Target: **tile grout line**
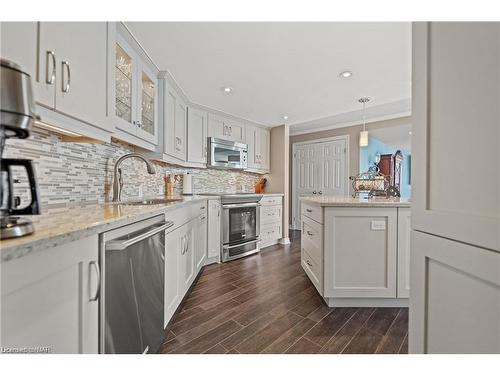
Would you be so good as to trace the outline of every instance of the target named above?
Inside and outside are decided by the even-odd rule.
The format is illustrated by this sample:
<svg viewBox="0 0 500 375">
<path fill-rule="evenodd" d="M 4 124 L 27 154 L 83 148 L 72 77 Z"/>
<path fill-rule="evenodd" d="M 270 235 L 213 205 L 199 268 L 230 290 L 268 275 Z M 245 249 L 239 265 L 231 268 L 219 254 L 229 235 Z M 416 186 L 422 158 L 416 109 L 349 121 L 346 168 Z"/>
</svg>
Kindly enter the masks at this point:
<svg viewBox="0 0 500 375">
<path fill-rule="evenodd" d="M 365 327 L 366 324 L 376 311 L 377 309 L 376 307 L 372 313 L 352 336 L 351 338 L 342 349 L 339 353 L 339 354 L 343 354 L 344 351 L 361 330 L 361 329 Z"/>
<path fill-rule="evenodd" d="M 406 339 L 408 338 L 409 332 L 406 332 L 406 333 L 399 347 L 398 346 L 397 354 L 400 354 L 401 352 L 401 350 L 403 346 Z M 406 353 L 404 354 L 408 354 L 410 353 Z"/>
<path fill-rule="evenodd" d="M 350 318 L 337 330 L 323 346 L 321 346 L 320 353 L 326 345 L 332 341 L 337 333 L 347 325 L 360 310 L 360 308 L 359 307 L 357 311 L 352 314 Z"/>
<path fill-rule="evenodd" d="M 381 344 L 383 343 L 384 339 L 388 333 L 395 323 L 399 315 L 400 315 L 402 311 L 401 307 L 398 312 L 394 318 L 390 325 L 383 336 L 382 334 L 382 339 L 377 346 L 377 347 L 374 354 L 377 354 L 379 349 L 380 349 Z"/>
</svg>

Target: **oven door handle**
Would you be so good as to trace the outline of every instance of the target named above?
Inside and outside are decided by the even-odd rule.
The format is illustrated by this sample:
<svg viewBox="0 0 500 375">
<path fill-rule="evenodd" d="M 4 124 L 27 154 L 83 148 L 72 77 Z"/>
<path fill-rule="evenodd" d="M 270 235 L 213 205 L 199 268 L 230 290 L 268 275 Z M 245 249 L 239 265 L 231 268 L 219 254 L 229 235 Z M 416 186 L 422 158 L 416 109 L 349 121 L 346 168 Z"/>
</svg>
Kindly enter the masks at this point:
<svg viewBox="0 0 500 375">
<path fill-rule="evenodd" d="M 223 209 L 239 208 L 250 207 L 259 207 L 262 205 L 259 203 L 237 203 L 235 204 L 224 204 L 222 205 Z"/>
<path fill-rule="evenodd" d="M 225 249 L 229 249 L 239 247 L 243 245 L 245 245 L 260 242 L 261 240 L 262 239 L 257 239 L 255 240 L 250 241 L 242 243 L 241 243 L 234 245 L 223 245 L 224 250 Z"/>
<path fill-rule="evenodd" d="M 155 235 L 173 226 L 175 222 L 169 221 L 165 221 L 158 224 L 152 225 L 152 229 L 135 237 L 129 239 L 123 240 L 112 240 L 105 243 L 105 251 L 112 250 L 124 250 L 129 247 L 137 243 Z"/>
</svg>

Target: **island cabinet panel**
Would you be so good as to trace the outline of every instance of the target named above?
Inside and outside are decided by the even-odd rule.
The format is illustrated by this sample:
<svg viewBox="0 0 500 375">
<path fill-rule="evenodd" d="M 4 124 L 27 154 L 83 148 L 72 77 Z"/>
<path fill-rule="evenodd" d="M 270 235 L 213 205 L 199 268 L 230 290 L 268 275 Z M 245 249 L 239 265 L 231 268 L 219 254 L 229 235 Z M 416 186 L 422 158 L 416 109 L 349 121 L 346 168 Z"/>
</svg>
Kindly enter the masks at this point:
<svg viewBox="0 0 500 375">
<path fill-rule="evenodd" d="M 414 354 L 425 353 L 500 353 L 500 253 L 427 234 L 413 230 L 412 235 L 412 252 L 411 257 L 412 271 L 410 280 L 412 289 L 410 301 L 409 342 L 409 352 Z"/>
<path fill-rule="evenodd" d="M 324 297 L 383 298 L 396 298 L 397 236 L 397 208 L 325 208 L 324 241 Z"/>
<path fill-rule="evenodd" d="M 323 295 L 323 267 L 324 269 L 323 260 L 323 225 L 322 225 L 307 217 L 303 216 L 302 221 L 301 254 L 301 263 L 304 270 L 322 297 Z"/>
</svg>

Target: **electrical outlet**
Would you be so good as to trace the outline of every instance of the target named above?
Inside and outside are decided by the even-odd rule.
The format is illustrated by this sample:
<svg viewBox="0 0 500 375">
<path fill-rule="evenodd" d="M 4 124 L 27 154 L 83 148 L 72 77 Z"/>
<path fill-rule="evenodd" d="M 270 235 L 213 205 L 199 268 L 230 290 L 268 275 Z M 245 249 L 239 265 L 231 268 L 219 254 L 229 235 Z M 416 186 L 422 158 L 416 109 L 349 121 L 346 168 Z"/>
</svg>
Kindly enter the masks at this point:
<svg viewBox="0 0 500 375">
<path fill-rule="evenodd" d="M 372 221 L 371 222 L 371 230 L 376 231 L 381 231 L 386 229 L 386 223 L 387 222 L 378 220 L 379 221 L 374 220 Z"/>
</svg>

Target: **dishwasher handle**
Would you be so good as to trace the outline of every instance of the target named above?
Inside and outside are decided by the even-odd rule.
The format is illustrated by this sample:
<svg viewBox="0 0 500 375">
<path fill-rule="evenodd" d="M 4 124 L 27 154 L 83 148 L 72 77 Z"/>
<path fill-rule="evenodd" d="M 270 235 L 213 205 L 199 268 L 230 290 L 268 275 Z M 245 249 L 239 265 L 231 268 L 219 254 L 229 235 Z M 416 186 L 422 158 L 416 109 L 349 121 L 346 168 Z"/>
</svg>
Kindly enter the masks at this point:
<svg viewBox="0 0 500 375">
<path fill-rule="evenodd" d="M 132 238 L 127 239 L 123 240 L 112 240 L 105 243 L 105 251 L 112 250 L 124 250 L 133 245 L 167 229 L 173 226 L 175 222 L 169 221 L 164 221 L 149 227 L 153 229 L 151 229 Z"/>
</svg>

